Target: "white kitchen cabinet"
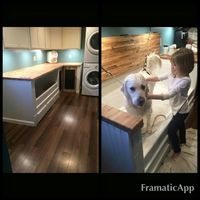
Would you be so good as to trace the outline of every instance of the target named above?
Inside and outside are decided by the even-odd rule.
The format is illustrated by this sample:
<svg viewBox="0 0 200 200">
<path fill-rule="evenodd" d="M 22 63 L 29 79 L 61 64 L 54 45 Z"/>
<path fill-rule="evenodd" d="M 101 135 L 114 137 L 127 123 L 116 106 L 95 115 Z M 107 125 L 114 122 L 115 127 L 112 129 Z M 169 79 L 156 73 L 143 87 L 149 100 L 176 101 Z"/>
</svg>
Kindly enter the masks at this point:
<svg viewBox="0 0 200 200">
<path fill-rule="evenodd" d="M 49 27 L 47 28 L 46 29 L 45 35 L 46 39 L 46 49 L 50 49 L 54 50 L 58 49 L 62 49 L 62 28 L 60 27 Z"/>
<path fill-rule="evenodd" d="M 54 27 L 50 28 L 51 32 L 50 30 L 51 36 L 51 48 L 54 49 L 62 49 L 62 28 L 60 27 Z"/>
<path fill-rule="evenodd" d="M 80 49 L 81 47 L 81 27 L 64 27 L 62 28 L 63 36 L 63 41 L 62 46 L 63 44 L 62 48 L 65 49 Z"/>
<path fill-rule="evenodd" d="M 19 48 L 30 49 L 30 31 L 29 27 L 3 27 L 3 34 L 4 48 Z"/>
<path fill-rule="evenodd" d="M 53 50 L 68 49 L 80 49 L 81 47 L 81 27 L 3 27 L 3 32 L 4 48 L 15 48 L 42 49 Z"/>
<path fill-rule="evenodd" d="M 44 48 L 48 49 L 51 49 L 51 39 L 50 32 L 50 28 L 46 27 L 45 30 L 45 41 L 46 47 Z"/>
<path fill-rule="evenodd" d="M 46 48 L 45 39 L 45 28 L 43 27 L 30 27 L 30 32 L 31 44 L 31 48 L 34 49 L 44 49 Z"/>
</svg>

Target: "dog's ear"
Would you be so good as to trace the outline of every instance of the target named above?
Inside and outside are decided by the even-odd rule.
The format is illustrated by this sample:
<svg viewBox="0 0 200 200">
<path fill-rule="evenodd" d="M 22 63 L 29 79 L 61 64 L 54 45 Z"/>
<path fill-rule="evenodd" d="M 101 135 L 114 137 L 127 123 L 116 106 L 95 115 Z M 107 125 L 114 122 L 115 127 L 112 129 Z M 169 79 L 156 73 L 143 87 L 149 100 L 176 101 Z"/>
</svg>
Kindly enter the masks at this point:
<svg viewBox="0 0 200 200">
<path fill-rule="evenodd" d="M 123 86 L 122 84 L 121 90 L 126 97 L 127 97 L 128 93 L 127 89 L 126 88 L 126 81 L 124 81 Z"/>
<path fill-rule="evenodd" d="M 129 103 L 130 104 L 132 104 L 132 101 L 130 96 L 128 92 L 127 85 L 127 80 L 125 81 L 124 82 L 122 86 L 121 90 Z"/>
</svg>

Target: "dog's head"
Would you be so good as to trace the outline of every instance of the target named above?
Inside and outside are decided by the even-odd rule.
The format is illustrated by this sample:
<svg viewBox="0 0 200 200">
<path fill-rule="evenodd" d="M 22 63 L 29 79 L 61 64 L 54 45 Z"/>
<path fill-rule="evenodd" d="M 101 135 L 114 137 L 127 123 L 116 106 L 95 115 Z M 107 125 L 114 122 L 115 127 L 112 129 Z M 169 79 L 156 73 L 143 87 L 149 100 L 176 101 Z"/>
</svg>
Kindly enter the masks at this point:
<svg viewBox="0 0 200 200">
<path fill-rule="evenodd" d="M 157 70 L 157 69 L 161 67 L 161 60 L 159 56 L 160 55 L 154 54 L 156 53 L 152 53 L 148 55 L 146 61 L 146 69 L 152 73 Z"/>
<path fill-rule="evenodd" d="M 122 87 L 121 90 L 126 98 L 129 104 L 132 105 L 141 107 L 144 106 L 147 100 L 147 98 L 148 88 L 147 83 L 145 79 L 141 74 L 137 73 L 138 74 L 132 74 L 128 75 L 125 79 Z"/>
</svg>

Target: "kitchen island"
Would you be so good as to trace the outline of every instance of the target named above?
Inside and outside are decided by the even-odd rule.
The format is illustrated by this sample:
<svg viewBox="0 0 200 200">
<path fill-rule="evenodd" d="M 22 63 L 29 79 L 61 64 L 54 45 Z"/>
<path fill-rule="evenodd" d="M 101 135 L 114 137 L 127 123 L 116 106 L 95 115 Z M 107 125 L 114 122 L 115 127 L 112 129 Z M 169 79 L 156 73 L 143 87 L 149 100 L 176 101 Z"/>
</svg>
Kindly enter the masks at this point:
<svg viewBox="0 0 200 200">
<path fill-rule="evenodd" d="M 59 89 L 59 73 L 62 69 L 63 66 L 81 66 L 82 63 L 58 63 L 52 64 L 47 63 L 38 65 L 3 73 L 3 121 L 13 123 L 27 125 L 32 126 L 36 126 L 43 117 L 59 97 L 60 90 Z"/>
</svg>

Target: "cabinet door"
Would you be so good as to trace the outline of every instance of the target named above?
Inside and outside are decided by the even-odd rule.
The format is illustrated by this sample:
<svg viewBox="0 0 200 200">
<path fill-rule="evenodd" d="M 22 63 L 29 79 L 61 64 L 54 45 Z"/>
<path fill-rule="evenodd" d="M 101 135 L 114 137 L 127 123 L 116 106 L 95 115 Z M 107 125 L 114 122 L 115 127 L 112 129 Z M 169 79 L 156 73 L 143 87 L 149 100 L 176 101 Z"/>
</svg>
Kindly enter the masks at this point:
<svg viewBox="0 0 200 200">
<path fill-rule="evenodd" d="M 45 48 L 47 49 L 51 49 L 51 28 L 47 27 L 45 29 L 45 44 L 46 42 Z"/>
<path fill-rule="evenodd" d="M 38 34 L 38 42 L 39 48 L 44 49 L 45 49 L 46 45 L 45 44 L 45 27 L 38 27 L 37 36 Z"/>
<path fill-rule="evenodd" d="M 81 47 L 81 27 L 63 27 L 63 49 L 67 49 L 72 48 L 80 49 Z"/>
<path fill-rule="evenodd" d="M 62 49 L 62 28 L 60 27 L 53 27 L 51 28 L 50 29 L 50 35 L 51 49 Z"/>
<path fill-rule="evenodd" d="M 7 48 L 30 48 L 30 28 L 28 27 L 4 27 L 3 29 L 3 33 L 4 47 Z"/>
<path fill-rule="evenodd" d="M 31 48 L 38 48 L 38 40 L 37 27 L 30 27 L 30 31 L 31 41 Z"/>
<path fill-rule="evenodd" d="M 45 37 L 46 43 L 46 49 L 53 49 L 51 50 L 56 49 L 54 50 L 58 49 L 62 49 L 62 28 L 60 27 L 47 27 L 49 28 L 44 28 L 46 29 L 45 31 L 45 35 L 46 39 Z"/>
<path fill-rule="evenodd" d="M 45 28 L 41 27 L 30 27 L 31 44 L 31 48 L 36 49 L 34 48 L 41 49 L 45 49 Z"/>
</svg>

